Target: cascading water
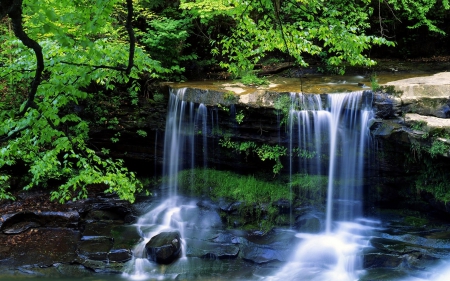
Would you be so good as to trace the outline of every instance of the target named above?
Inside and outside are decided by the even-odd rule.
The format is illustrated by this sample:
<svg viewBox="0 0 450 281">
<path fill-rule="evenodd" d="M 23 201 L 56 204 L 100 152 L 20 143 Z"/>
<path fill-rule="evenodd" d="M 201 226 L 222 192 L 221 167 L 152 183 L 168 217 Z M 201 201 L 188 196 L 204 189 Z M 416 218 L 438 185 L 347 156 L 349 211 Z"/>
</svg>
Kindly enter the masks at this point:
<svg viewBox="0 0 450 281">
<path fill-rule="evenodd" d="M 251 243 L 242 237 L 234 237 L 234 233 L 224 229 L 218 213 L 199 208 L 187 198 L 178 196 L 178 172 L 183 169 L 208 166 L 207 159 L 208 144 L 206 135 L 211 135 L 218 123 L 217 112 L 208 110 L 206 106 L 184 101 L 184 89 L 170 92 L 170 97 L 164 141 L 164 153 L 163 174 L 166 178 L 166 182 L 154 196 L 146 214 L 140 217 L 135 225 L 142 239 L 133 251 L 133 257 L 124 273 L 125 278 L 139 280 L 166 280 L 189 276 L 190 272 L 201 274 L 185 280 L 212 280 L 208 277 L 224 275 L 213 280 L 245 280 L 269 280 L 288 280 L 347 281 L 359 279 L 362 273 L 361 252 L 368 242 L 368 233 L 374 228 L 378 227 L 379 222 L 361 218 L 362 213 L 361 194 L 369 137 L 368 122 L 372 116 L 370 92 L 358 92 L 343 94 L 313 95 L 291 94 L 292 105 L 286 124 L 288 131 L 291 183 L 296 174 L 317 175 L 328 178 L 327 190 L 323 194 L 327 201 L 321 232 L 304 231 L 299 233 L 288 231 L 292 237 L 297 236 L 300 242 L 286 265 L 276 272 L 274 266 L 251 265 L 239 258 L 216 261 L 207 259 L 191 258 L 196 243 L 210 247 L 220 247 L 224 245 L 211 243 L 211 237 L 219 237 L 225 241 L 230 236 L 232 251 L 241 243 L 248 248 Z M 153 236 L 165 231 L 179 231 L 182 238 L 182 257 L 169 266 L 161 266 L 148 260 L 146 246 Z M 439 268 L 443 272 L 437 280 L 445 280 L 449 273 Z M 194 148 L 202 152 L 203 157 L 195 157 Z M 266 247 L 254 244 L 258 251 Z M 280 144 L 287 140 L 280 137 Z M 443 263 L 441 267 L 447 267 L 449 263 Z M 432 280 L 419 278 L 413 280 Z"/>
<path fill-rule="evenodd" d="M 136 280 L 141 280 L 151 278 L 165 278 L 169 276 L 159 271 L 162 270 L 147 259 L 146 245 L 152 237 L 162 232 L 171 231 L 178 231 L 183 238 L 186 224 L 193 221 L 188 215 L 192 210 L 197 208 L 194 204 L 187 203 L 185 198 L 178 197 L 178 173 L 182 168 L 192 169 L 195 165 L 194 149 L 195 145 L 196 135 L 203 135 L 202 142 L 204 156 L 202 165 L 206 168 L 207 134 L 208 112 L 206 107 L 202 104 L 194 109 L 194 103 L 183 101 L 185 88 L 171 91 L 170 95 L 164 142 L 164 153 L 163 174 L 167 180 L 165 185 L 162 189 L 162 193 L 149 208 L 151 210 L 141 217 L 136 224 L 138 231 L 142 238 L 140 242 L 133 251 L 133 258 L 125 271 L 124 275 L 129 278 Z M 182 241 L 182 254 L 184 258 L 186 245 Z"/>
<path fill-rule="evenodd" d="M 290 151 L 292 156 L 294 151 L 305 154 L 296 166 L 291 156 L 291 179 L 295 166 L 298 172 L 317 175 L 326 172 L 328 177 L 326 214 L 324 231 L 319 234 L 302 233 L 296 234 L 299 238 L 303 239 L 290 263 L 285 266 L 277 275 L 270 278 L 276 280 L 340 280 L 345 281 L 358 279 L 361 267 L 361 261 L 358 257 L 358 253 L 367 243 L 366 239 L 362 234 L 377 223 L 368 220 L 362 219 L 361 192 L 364 162 L 364 153 L 370 136 L 367 124 L 371 116 L 371 95 L 367 92 L 356 92 L 345 94 L 327 94 L 327 108 L 324 108 L 319 95 L 291 95 L 292 105 L 289 117 Z M 321 163 L 327 158 L 327 163 Z"/>
</svg>

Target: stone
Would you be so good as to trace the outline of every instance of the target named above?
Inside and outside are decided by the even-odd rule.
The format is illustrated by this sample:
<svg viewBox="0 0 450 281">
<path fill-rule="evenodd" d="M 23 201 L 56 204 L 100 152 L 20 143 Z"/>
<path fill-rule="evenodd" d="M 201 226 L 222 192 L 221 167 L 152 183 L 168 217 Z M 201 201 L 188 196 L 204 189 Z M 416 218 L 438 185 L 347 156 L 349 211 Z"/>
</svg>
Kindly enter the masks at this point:
<svg viewBox="0 0 450 281">
<path fill-rule="evenodd" d="M 78 225 L 80 217 L 78 212 L 74 211 L 63 212 L 57 211 L 20 211 L 20 212 L 2 215 L 0 218 L 0 231 L 9 234 L 17 234 L 25 231 L 31 228 L 44 227 L 63 227 L 76 228 Z"/>
<path fill-rule="evenodd" d="M 149 242 L 145 246 L 149 259 L 158 263 L 165 264 L 169 264 L 176 260 L 180 256 L 181 252 L 181 234 L 177 231 L 172 232 L 163 232 L 151 238 Z"/>
<path fill-rule="evenodd" d="M 392 268 L 400 266 L 402 264 L 403 258 L 400 256 L 395 254 L 377 253 L 368 253 L 363 256 L 363 268 L 367 269 L 368 268 Z"/>
<path fill-rule="evenodd" d="M 425 116 L 413 113 L 409 113 L 405 115 L 405 121 L 407 124 L 411 124 L 419 122 L 425 122 L 423 130 L 429 131 L 438 130 L 444 130 L 448 133 L 450 133 L 450 119 L 439 118 L 431 116 Z"/>
<path fill-rule="evenodd" d="M 30 222 L 27 221 L 23 222 L 19 222 L 3 230 L 3 233 L 8 234 L 18 234 L 23 232 L 31 228 L 36 228 L 40 226 L 41 225 L 36 222 Z"/>
<path fill-rule="evenodd" d="M 111 262 L 126 262 L 132 259 L 132 254 L 130 250 L 128 249 L 117 249 L 115 250 L 111 250 L 108 254 L 108 261 Z"/>
<path fill-rule="evenodd" d="M 308 213 L 297 218 L 295 224 L 296 230 L 303 233 L 318 233 L 325 228 L 322 226 L 322 221 L 318 215 Z"/>
<path fill-rule="evenodd" d="M 78 245 L 77 254 L 82 258 L 91 260 L 108 261 L 108 254 L 113 246 L 113 241 L 110 237 L 94 236 L 83 236 L 81 241 Z"/>
<path fill-rule="evenodd" d="M 294 232 L 276 231 L 272 231 L 264 235 L 252 236 L 247 239 L 241 237 L 235 240 L 241 251 L 239 255 L 245 260 L 258 264 L 262 264 L 276 262 L 287 262 L 297 247 L 293 246 L 299 241 Z"/>
<path fill-rule="evenodd" d="M 406 111 L 417 113 L 424 115 L 430 115 L 441 118 L 450 118 L 450 72 L 441 72 L 431 76 L 417 77 L 388 82 L 386 86 L 393 86 L 396 91 L 402 91 L 401 99 Z"/>
<path fill-rule="evenodd" d="M 77 257 L 76 253 L 77 243 L 80 239 L 80 235 L 79 231 L 67 228 L 39 228 L 29 229 L 21 233 L 12 235 L 0 234 L 0 264 L 15 266 L 34 265 L 45 267 L 59 262 L 64 263 L 72 263 Z"/>
<path fill-rule="evenodd" d="M 186 251 L 186 256 L 190 257 L 194 257 L 214 259 L 226 259 L 237 258 L 239 251 L 239 247 L 235 245 L 226 243 L 215 243 L 204 241 L 198 240 L 186 239 L 187 248 Z"/>
</svg>

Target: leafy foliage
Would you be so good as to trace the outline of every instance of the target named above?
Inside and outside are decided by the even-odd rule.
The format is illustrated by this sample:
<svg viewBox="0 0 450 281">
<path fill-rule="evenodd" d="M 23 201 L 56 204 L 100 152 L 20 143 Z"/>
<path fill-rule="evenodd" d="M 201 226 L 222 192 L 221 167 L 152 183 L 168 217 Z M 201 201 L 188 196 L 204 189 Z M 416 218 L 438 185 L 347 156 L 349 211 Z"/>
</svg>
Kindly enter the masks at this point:
<svg viewBox="0 0 450 281">
<path fill-rule="evenodd" d="M 228 58 L 221 61 L 221 66 L 236 74 L 245 71 L 253 70 L 254 65 L 263 59 L 266 54 L 277 50 L 289 55 L 298 65 L 307 66 L 304 55 L 321 55 L 326 63 L 331 66 L 336 66 L 346 63 L 353 65 L 374 65 L 374 61 L 366 57 L 363 52 L 374 45 L 387 44 L 393 44 L 381 37 L 366 35 L 365 31 L 369 26 L 369 20 L 372 10 L 370 6 L 370 1 L 359 1 L 355 2 L 335 0 L 331 1 L 312 0 L 304 1 L 278 1 L 266 0 L 251 2 L 235 0 L 225 2 L 221 1 L 204 0 L 200 1 L 181 1 L 180 7 L 186 10 L 195 18 L 199 18 L 202 22 L 207 23 L 220 16 L 230 18 L 233 22 L 230 34 L 224 34 L 211 41 L 214 46 L 213 53 Z"/>
<path fill-rule="evenodd" d="M 400 17 L 404 17 L 413 23 L 408 27 L 412 29 L 418 28 L 422 26 L 426 26 L 430 31 L 435 32 L 442 34 L 445 34 L 444 31 L 437 26 L 437 20 L 430 17 L 430 14 L 435 13 L 441 13 L 445 11 L 450 9 L 450 2 L 447 0 L 440 1 L 432 0 L 420 0 L 416 1 L 402 0 L 388 0 L 387 3 L 391 5 L 394 10 L 401 13 Z"/>
<path fill-rule="evenodd" d="M 68 200 L 86 198 L 88 186 L 92 184 L 104 184 L 107 192 L 117 193 L 122 199 L 134 201 L 133 194 L 141 189 L 141 185 L 134 174 L 125 168 L 122 161 L 102 158 L 89 145 L 89 121 L 82 119 L 81 104 L 92 98 L 93 92 L 88 89 L 95 87 L 111 93 L 125 87 L 132 99 L 139 90 L 139 84 L 134 82 L 144 70 L 157 78 L 160 67 L 158 63 L 149 58 L 141 48 L 136 48 L 135 52 L 130 52 L 133 45 L 123 37 L 126 28 L 116 19 L 111 17 L 116 7 L 123 4 L 118 1 L 105 1 L 99 0 L 95 9 L 87 2 L 71 1 L 48 1 L 44 4 L 30 1 L 24 1 L 23 8 L 24 28 L 29 37 L 35 38 L 42 48 L 45 67 L 43 80 L 37 90 L 36 97 L 31 101 L 34 106 L 27 107 L 30 100 L 23 102 L 23 98 L 12 98 L 16 92 L 23 93 L 34 76 L 35 64 L 34 54 L 10 33 L 3 34 L 2 39 L 9 48 L 2 48 L 1 53 L 2 61 L 6 58 L 13 62 L 9 68 L 0 68 L 0 77 L 8 77 L 1 82 L 7 86 L 2 89 L 2 99 L 0 105 L 0 168 L 2 172 L 1 197 L 5 198 L 10 196 L 5 190 L 4 186 L 8 185 L 8 167 L 12 168 L 20 163 L 28 167 L 28 182 L 23 188 L 27 190 L 33 187 L 59 186 L 50 193 L 52 199 L 64 202 Z M 135 61 L 129 71 L 122 63 L 130 60 L 130 55 Z"/>
<path fill-rule="evenodd" d="M 240 81 L 245 85 L 252 86 L 256 86 L 265 85 L 269 84 L 269 82 L 266 78 L 262 77 L 262 78 L 259 77 L 254 73 L 250 71 L 249 71 L 241 75 Z"/>
<path fill-rule="evenodd" d="M 429 192 L 431 194 L 438 200 L 445 203 L 450 202 L 450 177 L 447 170 L 447 166 L 442 163 L 440 164 L 427 158 L 423 159 L 423 165 L 415 183 L 417 190 Z"/>
<path fill-rule="evenodd" d="M 270 145 L 266 144 L 258 145 L 254 142 L 249 141 L 243 142 L 233 142 L 229 136 L 224 136 L 219 142 L 221 146 L 229 149 L 233 149 L 235 152 L 240 153 L 244 152 L 247 158 L 251 153 L 256 153 L 260 160 L 263 161 L 267 160 L 267 159 L 276 161 L 273 167 L 273 173 L 278 174 L 282 170 L 283 166 L 280 157 L 287 155 L 287 148 L 277 145 Z"/>
<path fill-rule="evenodd" d="M 174 19 L 165 17 L 154 17 L 149 24 L 150 26 L 147 32 L 142 34 L 142 44 L 144 44 L 154 59 L 158 60 L 165 69 L 165 72 L 170 75 L 163 75 L 169 78 L 178 75 L 177 80 L 181 80 L 181 75 L 185 69 L 180 65 L 187 61 L 191 61 L 197 59 L 197 55 L 192 53 L 183 54 L 183 51 L 190 45 L 185 41 L 190 35 L 188 32 L 191 27 L 191 23 L 189 18 Z"/>
<path fill-rule="evenodd" d="M 447 160 L 441 156 L 450 153 L 450 145 L 448 145 L 449 136 L 448 133 L 442 132 L 432 132 L 431 134 L 427 133 L 422 141 L 431 141 L 430 145 L 424 145 L 416 141 L 411 143 L 411 151 L 412 155 L 406 155 L 405 165 L 408 172 L 410 166 L 412 165 L 418 168 L 415 179 L 415 185 L 418 191 L 423 191 L 432 194 L 435 199 L 446 203 L 450 201 L 450 177 L 448 171 L 448 167 Z M 413 124 L 412 127 L 415 130 L 423 130 L 427 122 L 419 121 Z"/>
</svg>

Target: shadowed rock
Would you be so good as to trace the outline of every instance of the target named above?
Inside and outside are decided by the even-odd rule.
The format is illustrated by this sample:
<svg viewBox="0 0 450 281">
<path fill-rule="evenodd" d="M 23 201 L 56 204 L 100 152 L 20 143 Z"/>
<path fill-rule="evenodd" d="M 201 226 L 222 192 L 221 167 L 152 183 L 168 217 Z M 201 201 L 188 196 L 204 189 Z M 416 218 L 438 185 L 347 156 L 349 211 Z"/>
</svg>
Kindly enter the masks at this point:
<svg viewBox="0 0 450 281">
<path fill-rule="evenodd" d="M 187 249 L 186 256 L 191 257 L 195 257 L 215 259 L 228 259 L 237 258 L 239 251 L 239 247 L 232 244 L 228 244 L 214 243 L 198 240 L 194 240 L 190 239 L 187 241 Z"/>
<path fill-rule="evenodd" d="M 158 263 L 169 264 L 176 260 L 180 256 L 181 252 L 181 237 L 180 232 L 177 231 L 173 232 L 163 232 L 151 238 L 151 240 L 147 243 L 145 247 L 147 251 L 148 257 L 149 259 Z"/>
</svg>

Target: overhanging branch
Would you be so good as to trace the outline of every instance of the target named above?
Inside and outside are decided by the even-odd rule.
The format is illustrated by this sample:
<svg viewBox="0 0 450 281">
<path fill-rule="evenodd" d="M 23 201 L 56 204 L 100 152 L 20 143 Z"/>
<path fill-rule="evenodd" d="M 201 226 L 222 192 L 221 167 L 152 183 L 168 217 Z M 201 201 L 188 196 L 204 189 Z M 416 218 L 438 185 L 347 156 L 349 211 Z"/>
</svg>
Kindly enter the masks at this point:
<svg viewBox="0 0 450 281">
<path fill-rule="evenodd" d="M 4 16 L 6 13 L 10 17 L 13 31 L 16 37 L 27 47 L 33 50 L 35 54 L 36 60 L 36 70 L 34 79 L 31 83 L 30 88 L 28 94 L 28 98 L 25 106 L 19 114 L 19 115 L 23 115 L 30 107 L 36 108 L 36 105 L 34 101 L 37 91 L 39 84 L 40 86 L 42 74 L 44 70 L 44 62 L 42 50 L 41 46 L 37 42 L 32 39 L 24 32 L 22 22 L 22 0 L 14 0 L 10 1 L 5 1 L 0 4 L 0 16 Z"/>
</svg>

